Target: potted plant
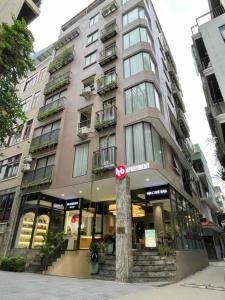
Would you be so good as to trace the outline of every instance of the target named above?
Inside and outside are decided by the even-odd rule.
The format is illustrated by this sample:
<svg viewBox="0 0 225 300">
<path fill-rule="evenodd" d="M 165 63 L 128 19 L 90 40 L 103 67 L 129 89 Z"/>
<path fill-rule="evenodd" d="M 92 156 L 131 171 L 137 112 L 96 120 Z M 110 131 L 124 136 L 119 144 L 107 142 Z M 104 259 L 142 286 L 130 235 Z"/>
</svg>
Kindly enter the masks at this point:
<svg viewBox="0 0 225 300">
<path fill-rule="evenodd" d="M 93 242 L 90 244 L 89 251 L 89 256 L 91 267 L 91 274 L 93 275 L 98 273 L 99 269 L 99 244 L 95 242 Z"/>
<path fill-rule="evenodd" d="M 99 246 L 99 264 L 103 264 L 105 261 L 105 248 L 104 243 L 100 242 L 98 246 Z"/>
<path fill-rule="evenodd" d="M 104 237 L 105 253 L 108 255 L 112 255 L 114 251 L 114 248 L 115 240 L 114 236 L 110 235 L 105 235 Z"/>
</svg>

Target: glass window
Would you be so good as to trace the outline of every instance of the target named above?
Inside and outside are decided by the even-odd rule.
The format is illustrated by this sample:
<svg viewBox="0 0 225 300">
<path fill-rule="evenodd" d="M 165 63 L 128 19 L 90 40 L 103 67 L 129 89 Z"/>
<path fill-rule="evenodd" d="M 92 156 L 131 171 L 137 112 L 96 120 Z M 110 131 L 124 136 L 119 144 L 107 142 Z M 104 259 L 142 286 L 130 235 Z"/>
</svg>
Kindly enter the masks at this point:
<svg viewBox="0 0 225 300">
<path fill-rule="evenodd" d="M 98 40 L 98 31 L 95 31 L 95 32 L 89 35 L 88 34 L 87 40 L 87 44 L 90 44 Z"/>
<path fill-rule="evenodd" d="M 137 7 L 135 8 L 123 16 L 123 26 L 125 26 L 140 18 L 142 19 L 146 19 L 146 16 L 145 11 L 143 7 Z"/>
<path fill-rule="evenodd" d="M 125 91 L 125 101 L 126 113 L 130 113 L 135 112 L 147 107 L 155 107 L 160 110 L 161 108 L 160 104 L 159 95 L 154 86 L 152 83 L 146 82 L 147 83 L 142 83 L 129 89 Z"/>
<path fill-rule="evenodd" d="M 39 78 L 38 81 L 40 81 L 44 80 L 47 72 L 47 68 L 43 68 L 40 72 Z"/>
<path fill-rule="evenodd" d="M 40 91 L 36 93 L 35 93 L 32 105 L 32 108 L 34 108 L 38 106 L 41 96 L 40 98 L 41 94 L 41 92 Z"/>
<path fill-rule="evenodd" d="M 17 176 L 18 171 L 19 167 L 20 160 L 21 158 L 21 154 L 14 156 L 4 160 L 0 161 L 0 180 L 1 180 Z"/>
<path fill-rule="evenodd" d="M 157 162 L 161 165 L 163 165 L 163 161 L 161 143 L 161 138 L 152 126 L 148 123 L 140 123 L 126 127 L 126 152 L 127 164 L 131 164 L 140 163 L 146 161 L 153 160 Z"/>
<path fill-rule="evenodd" d="M 0 223 L 8 222 L 9 219 L 12 206 L 15 194 L 13 193 L 9 194 L 1 195 L 0 198 Z"/>
<path fill-rule="evenodd" d="M 33 122 L 33 120 L 29 120 L 26 124 L 26 126 L 23 138 L 24 140 L 29 138 Z"/>
<path fill-rule="evenodd" d="M 75 155 L 74 168 L 73 175 L 76 176 L 83 176 L 87 174 L 88 162 L 88 154 L 89 144 L 87 143 L 83 143 L 85 144 L 77 145 L 75 148 Z"/>
<path fill-rule="evenodd" d="M 97 51 L 85 57 L 85 67 L 90 65 L 96 62 L 97 58 Z"/>
<path fill-rule="evenodd" d="M 122 0 L 122 3 L 123 5 L 129 1 L 130 0 Z"/>
<path fill-rule="evenodd" d="M 32 103 L 32 96 L 28 98 L 21 102 L 21 104 L 23 112 L 27 112 L 31 109 Z"/>
<path fill-rule="evenodd" d="M 124 45 L 124 49 L 126 49 L 133 46 L 134 45 L 140 42 L 147 42 L 151 44 L 151 40 L 148 32 L 146 28 L 142 27 L 139 27 L 135 29 L 124 35 L 123 38 Z"/>
<path fill-rule="evenodd" d="M 141 52 L 129 58 L 124 61 L 124 74 L 125 78 L 127 78 L 140 72 L 145 71 L 153 71 L 155 74 L 156 69 L 155 65 L 151 58 L 150 54 L 145 52 Z"/>
<path fill-rule="evenodd" d="M 225 41 L 225 25 L 224 25 L 220 27 L 219 28 L 220 32 L 224 41 Z"/>
<path fill-rule="evenodd" d="M 22 136 L 23 126 L 22 124 L 18 126 L 13 130 L 15 130 L 15 134 L 14 132 L 13 136 L 11 136 L 10 142 L 10 146 L 12 146 L 16 144 L 17 144 L 22 141 Z"/>
<path fill-rule="evenodd" d="M 90 17 L 90 21 L 89 26 L 91 27 L 99 21 L 99 13 L 97 14 L 91 18 Z"/>
</svg>

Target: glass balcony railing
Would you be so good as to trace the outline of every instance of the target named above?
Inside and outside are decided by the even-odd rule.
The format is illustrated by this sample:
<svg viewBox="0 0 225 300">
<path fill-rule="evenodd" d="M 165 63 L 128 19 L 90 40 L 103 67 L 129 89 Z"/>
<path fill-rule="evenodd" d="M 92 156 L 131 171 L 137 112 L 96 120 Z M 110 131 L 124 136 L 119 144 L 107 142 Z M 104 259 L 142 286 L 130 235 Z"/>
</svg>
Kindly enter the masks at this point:
<svg viewBox="0 0 225 300">
<path fill-rule="evenodd" d="M 41 168 L 24 173 L 21 188 L 23 189 L 27 189 L 44 186 L 45 185 L 51 184 L 52 180 L 53 168 L 55 167 L 52 165 L 50 165 L 43 168 Z"/>
<path fill-rule="evenodd" d="M 101 77 L 97 79 L 97 91 L 99 95 L 103 95 L 117 88 L 118 87 L 117 80 L 117 75 L 115 71 L 112 71 L 112 72 L 102 75 Z"/>
<path fill-rule="evenodd" d="M 58 143 L 59 129 L 55 129 L 57 130 L 54 130 L 44 134 L 37 137 L 34 137 L 31 142 L 30 153 L 36 153 L 42 151 L 46 149 L 55 148 Z"/>
<path fill-rule="evenodd" d="M 39 111 L 37 118 L 40 121 L 45 119 L 63 110 L 64 109 L 64 105 L 65 97 L 61 97 L 61 98 L 45 105 L 40 108 Z"/>
<path fill-rule="evenodd" d="M 116 125 L 117 121 L 117 108 L 114 106 L 110 106 L 100 111 L 96 112 L 96 116 L 95 129 L 98 131 L 114 125 Z"/>
<path fill-rule="evenodd" d="M 114 146 L 111 147 L 103 148 L 93 153 L 93 173 L 96 174 L 103 172 L 101 171 L 106 171 L 112 169 L 114 169 L 116 165 L 116 149 L 118 149 Z"/>
</svg>

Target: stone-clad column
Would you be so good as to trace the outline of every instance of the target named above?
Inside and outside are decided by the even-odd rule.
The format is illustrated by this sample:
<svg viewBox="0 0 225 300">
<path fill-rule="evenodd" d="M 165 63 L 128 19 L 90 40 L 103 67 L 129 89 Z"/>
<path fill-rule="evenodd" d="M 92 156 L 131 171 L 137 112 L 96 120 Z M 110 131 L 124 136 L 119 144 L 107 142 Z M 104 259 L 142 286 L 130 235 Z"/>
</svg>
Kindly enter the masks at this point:
<svg viewBox="0 0 225 300">
<path fill-rule="evenodd" d="M 133 261 L 132 252 L 132 233 L 131 210 L 131 206 L 130 183 L 130 179 L 127 175 L 127 177 L 121 180 L 117 178 L 116 187 L 116 203 L 117 207 L 116 220 L 116 281 L 121 282 L 128 282 L 129 276 L 131 274 Z"/>
</svg>

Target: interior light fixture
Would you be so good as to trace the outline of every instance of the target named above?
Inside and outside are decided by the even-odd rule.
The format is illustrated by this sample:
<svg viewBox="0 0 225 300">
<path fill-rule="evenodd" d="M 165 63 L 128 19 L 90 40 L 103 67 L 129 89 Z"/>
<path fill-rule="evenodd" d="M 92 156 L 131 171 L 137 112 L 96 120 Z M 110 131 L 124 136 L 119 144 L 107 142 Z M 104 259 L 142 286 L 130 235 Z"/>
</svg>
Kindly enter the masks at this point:
<svg viewBox="0 0 225 300">
<path fill-rule="evenodd" d="M 98 187 L 95 189 L 98 191 L 101 189 Z"/>
<path fill-rule="evenodd" d="M 149 182 L 151 180 L 148 178 L 146 178 L 146 182 Z"/>
<path fill-rule="evenodd" d="M 81 190 L 78 192 L 81 194 L 84 192 Z"/>
<path fill-rule="evenodd" d="M 66 194 L 61 194 L 62 197 L 66 196 L 64 195 Z"/>
</svg>

